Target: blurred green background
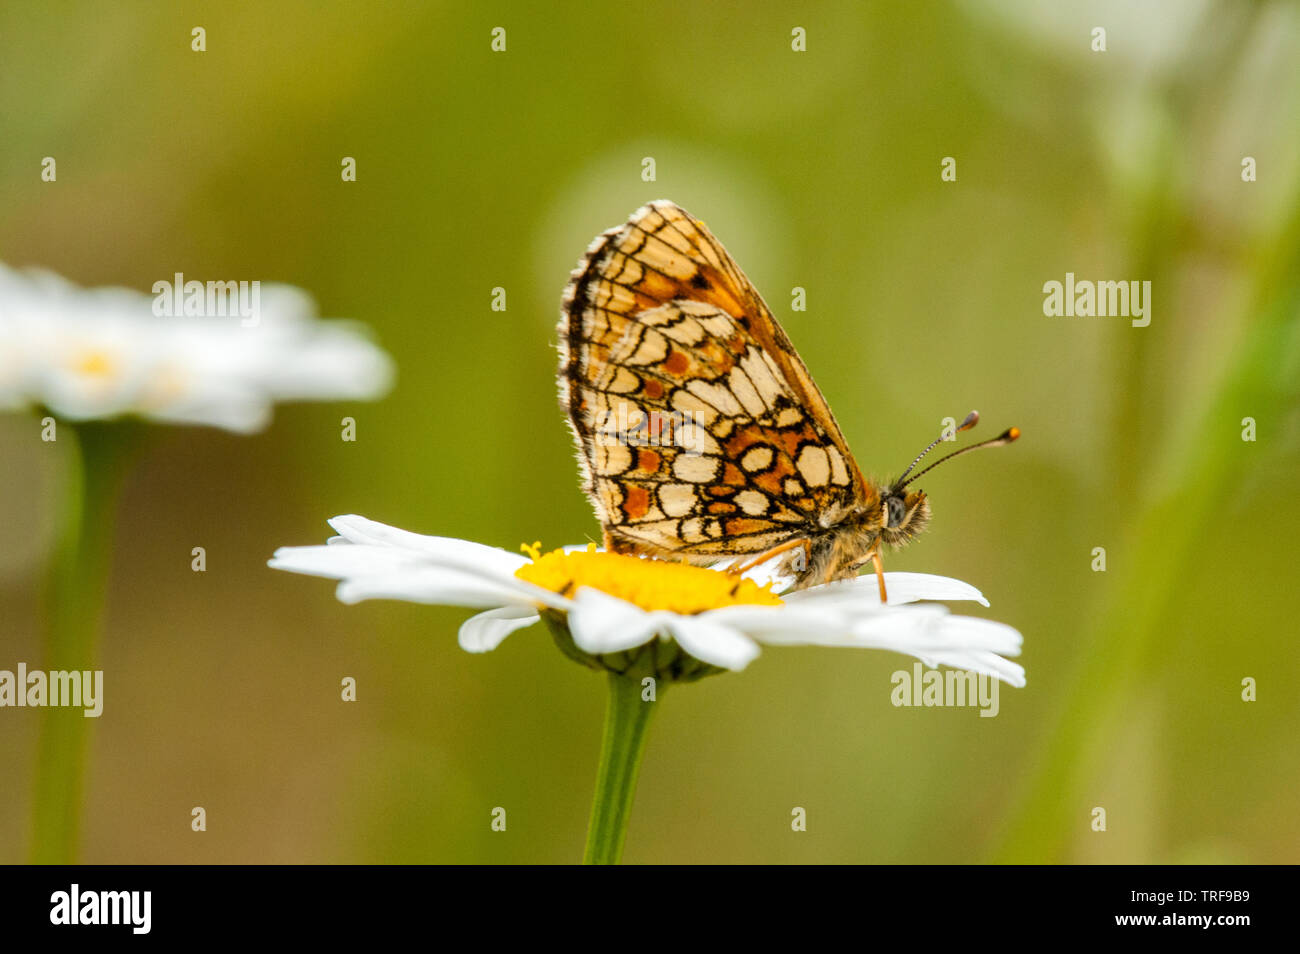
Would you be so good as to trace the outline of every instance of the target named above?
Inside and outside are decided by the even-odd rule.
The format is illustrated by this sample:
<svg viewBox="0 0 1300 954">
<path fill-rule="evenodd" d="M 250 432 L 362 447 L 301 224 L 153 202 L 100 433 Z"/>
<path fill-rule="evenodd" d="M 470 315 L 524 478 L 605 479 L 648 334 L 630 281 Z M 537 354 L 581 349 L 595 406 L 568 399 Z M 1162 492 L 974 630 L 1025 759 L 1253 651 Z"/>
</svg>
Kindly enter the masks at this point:
<svg viewBox="0 0 1300 954">
<path fill-rule="evenodd" d="M 652 198 L 671 198 L 708 222 L 765 296 L 821 385 L 865 473 L 896 474 L 951 416 L 979 407 L 986 437 L 1013 423 L 1025 432 L 1017 446 L 956 463 L 927 478 L 933 529 L 886 567 L 953 575 L 981 587 L 998 618 L 1024 632 L 1028 688 L 1001 691 L 1001 713 L 892 707 L 890 674 L 912 660 L 875 652 L 770 648 L 747 670 L 667 692 L 654 725 L 624 860 L 635 862 L 1300 862 L 1297 627 L 1293 615 L 1300 451 L 1300 11 L 1294 3 L 861 3 L 419 4 L 49 3 L 0 5 L 0 261 L 48 266 L 83 284 L 148 288 L 165 277 L 280 280 L 311 290 L 325 314 L 367 321 L 400 367 L 397 388 L 379 403 L 285 406 L 265 433 L 248 439 L 209 429 L 157 428 L 120 501 L 102 644 L 106 712 L 93 726 L 81 856 L 88 862 L 567 862 L 581 858 L 605 697 L 604 680 L 562 658 L 540 626 L 479 657 L 456 647 L 461 611 L 394 603 L 337 604 L 330 583 L 267 570 L 276 546 L 323 542 L 327 517 L 352 511 L 405 528 L 501 545 L 578 543 L 597 536 L 555 397 L 554 326 L 566 277 L 591 238 Z M 67 462 L 63 446 L 40 443 L 35 414 L 0 415 L 0 669 L 40 663 L 41 594 Z M 0 863 L 25 858 L 39 711 L 0 709 Z M 1077 277 L 1153 281 L 1153 322 L 1043 316 L 1043 283 Z M 40 181 L 41 157 L 57 157 L 58 182 Z M 190 572 L 191 547 L 207 548 L 208 572 Z M 357 678 L 358 702 L 339 701 L 340 679 Z M 357 443 L 339 440 L 342 416 L 357 418 Z M 790 831 L 791 807 L 807 809 L 808 832 Z M 357 158 L 357 182 L 340 181 L 341 157 Z M 492 807 L 508 809 L 508 831 L 489 830 Z M 957 158 L 958 181 L 940 181 L 942 157 Z M 207 809 L 208 831 L 189 830 L 194 805 Z M 507 288 L 508 311 L 490 310 L 492 287 Z M 190 51 L 192 27 L 207 29 L 207 52 Z M 1242 157 L 1257 159 L 1258 182 L 1241 181 Z M 792 287 L 807 289 L 808 311 L 791 312 Z M 1093 806 L 1107 808 L 1107 832 L 1091 831 Z M 1258 702 L 1241 701 L 1244 677 L 1258 680 Z M 507 52 L 489 49 L 495 26 L 506 27 Z M 1107 52 L 1090 50 L 1095 26 L 1107 28 Z M 792 28 L 806 28 L 807 52 L 791 51 Z M 1240 439 L 1245 416 L 1257 418 L 1258 441 Z M 1095 546 L 1107 548 L 1107 572 L 1091 571 Z"/>
</svg>

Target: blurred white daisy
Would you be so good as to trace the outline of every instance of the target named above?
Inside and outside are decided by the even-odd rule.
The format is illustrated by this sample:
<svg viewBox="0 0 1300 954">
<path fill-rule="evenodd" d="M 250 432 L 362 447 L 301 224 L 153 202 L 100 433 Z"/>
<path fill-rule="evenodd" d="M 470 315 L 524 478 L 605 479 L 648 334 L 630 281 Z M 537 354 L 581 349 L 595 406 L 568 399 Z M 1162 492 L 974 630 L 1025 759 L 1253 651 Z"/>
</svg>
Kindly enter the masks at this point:
<svg viewBox="0 0 1300 954">
<path fill-rule="evenodd" d="M 977 589 L 955 579 L 916 573 L 886 573 L 889 602 L 882 606 L 875 577 L 816 586 L 781 597 L 760 566 L 739 578 L 722 570 L 573 547 L 542 554 L 534 546 L 527 557 L 469 541 L 411 533 L 350 514 L 328 521 L 338 534 L 322 546 L 280 547 L 268 564 L 274 568 L 340 580 L 336 596 L 345 604 L 380 598 L 482 609 L 460 627 L 459 644 L 470 653 L 493 650 L 511 633 L 549 616 L 558 639 L 571 638 L 573 654 L 595 667 L 624 672 L 644 646 L 656 651 L 652 672 L 684 680 L 722 669 L 741 670 L 760 653 L 760 645 L 814 645 L 885 649 L 913 656 L 932 666 L 945 665 L 988 675 L 1018 687 L 1024 685 L 1024 668 L 1004 657 L 1019 655 L 1022 637 L 1013 627 L 989 620 L 952 615 L 940 604 L 911 605 L 923 600 L 971 600 L 988 605 Z"/>
<path fill-rule="evenodd" d="M 312 299 L 298 288 L 274 284 L 260 285 L 259 321 L 248 326 L 239 316 L 158 316 L 153 312 L 154 295 L 121 288 L 82 288 L 46 270 L 13 270 L 0 263 L 0 408 L 42 406 L 59 418 L 78 421 L 133 415 L 160 422 L 209 425 L 247 433 L 266 427 L 274 402 L 294 400 L 365 399 L 381 396 L 391 385 L 394 370 L 390 358 L 356 324 L 318 321 Z"/>
</svg>

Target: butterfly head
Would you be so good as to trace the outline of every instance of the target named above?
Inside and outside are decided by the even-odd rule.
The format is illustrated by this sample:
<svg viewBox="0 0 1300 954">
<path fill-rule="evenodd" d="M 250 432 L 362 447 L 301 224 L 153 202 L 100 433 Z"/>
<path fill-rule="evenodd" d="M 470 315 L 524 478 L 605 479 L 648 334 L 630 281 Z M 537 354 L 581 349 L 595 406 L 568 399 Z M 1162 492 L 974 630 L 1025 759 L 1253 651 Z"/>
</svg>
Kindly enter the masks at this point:
<svg viewBox="0 0 1300 954">
<path fill-rule="evenodd" d="M 928 499 L 922 490 L 909 491 L 896 485 L 882 491 L 880 508 L 877 517 L 880 535 L 884 542 L 893 547 L 900 547 L 922 531 L 929 520 L 930 510 Z"/>
<path fill-rule="evenodd" d="M 1016 440 L 1021 432 L 1016 428 L 1010 428 L 994 439 L 971 445 L 947 455 L 914 475 L 909 476 L 921 459 L 948 435 L 942 435 L 923 451 L 896 480 L 884 485 L 874 485 L 867 501 L 833 524 L 828 533 L 812 541 L 805 564 L 802 549 L 790 552 L 782 572 L 796 577 L 796 589 L 837 579 L 852 578 L 878 557 L 882 543 L 892 548 L 902 547 L 925 529 L 930 517 L 930 507 L 927 495 L 921 490 L 908 488 L 916 479 L 940 463 L 975 449 L 1006 444 Z M 971 412 L 956 431 L 969 430 L 978 420 L 978 412 Z"/>
</svg>

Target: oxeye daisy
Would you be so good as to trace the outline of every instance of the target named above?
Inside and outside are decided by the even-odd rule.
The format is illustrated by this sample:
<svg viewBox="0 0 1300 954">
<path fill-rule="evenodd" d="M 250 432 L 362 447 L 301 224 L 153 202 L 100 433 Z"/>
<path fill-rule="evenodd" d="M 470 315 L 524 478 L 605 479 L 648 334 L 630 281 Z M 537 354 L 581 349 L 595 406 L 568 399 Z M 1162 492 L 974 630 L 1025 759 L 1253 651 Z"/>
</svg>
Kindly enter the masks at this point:
<svg viewBox="0 0 1300 954">
<path fill-rule="evenodd" d="M 256 290 L 254 313 L 232 312 L 229 296 L 216 308 L 195 308 L 178 314 L 157 307 L 158 296 L 121 288 L 82 288 L 50 272 L 36 269 L 16 270 L 0 264 L 0 411 L 39 410 L 40 439 L 72 448 L 65 516 L 52 570 L 45 665 L 52 670 L 94 670 L 99 607 L 108 560 L 115 492 L 146 424 L 206 425 L 240 433 L 260 431 L 269 423 L 274 403 L 291 400 L 373 399 L 388 391 L 393 375 L 392 360 L 357 325 L 317 320 L 311 297 L 287 285 L 245 283 Z M 39 862 L 69 863 L 75 858 L 80 788 L 86 747 L 84 719 L 54 707 L 45 709 L 38 752 L 32 858 Z"/>
<path fill-rule="evenodd" d="M 586 664 L 622 673 L 634 670 L 670 681 L 711 672 L 743 669 L 759 654 L 761 645 L 815 645 L 886 649 L 916 657 L 932 665 L 947 665 L 988 675 L 1023 687 L 1024 669 L 1004 657 L 1019 654 L 1021 634 L 1003 623 L 948 614 L 947 608 L 919 601 L 973 601 L 989 605 L 977 589 L 959 580 L 919 573 L 888 573 L 889 603 L 881 605 L 873 577 L 822 585 L 780 596 L 781 582 L 761 566 L 735 577 L 722 567 L 703 567 L 576 546 L 545 553 L 529 545 L 526 556 L 465 540 L 412 533 L 352 514 L 328 521 L 337 534 L 324 545 L 279 548 L 268 564 L 273 568 L 339 580 L 337 597 L 346 604 L 377 598 L 483 609 L 460 627 L 459 644 L 470 653 L 494 650 L 507 636 L 546 617 L 566 627 L 572 650 Z M 655 665 L 645 649 L 658 642 Z"/>
<path fill-rule="evenodd" d="M 978 590 L 963 581 L 919 573 L 886 573 L 889 600 L 882 605 L 874 576 L 785 591 L 793 581 L 774 576 L 764 564 L 735 575 L 724 565 L 705 567 L 598 550 L 594 545 L 543 552 L 535 543 L 516 553 L 466 540 L 417 534 L 348 514 L 328 521 L 337 534 L 323 545 L 278 548 L 269 564 L 273 568 L 338 580 L 337 597 L 347 604 L 373 599 L 393 599 L 481 610 L 460 626 L 459 644 L 470 653 L 492 651 L 513 633 L 544 620 L 562 652 L 581 663 L 610 673 L 611 702 L 587 854 L 588 861 L 617 861 L 655 688 L 747 667 L 766 645 L 815 645 L 888 650 L 913 656 L 932 666 L 945 665 L 990 676 L 1023 687 L 1025 670 L 1007 657 L 1019 655 L 1022 639 L 1015 629 L 1000 622 L 955 615 L 933 601 L 972 601 L 988 605 Z"/>
<path fill-rule="evenodd" d="M 279 284 L 259 285 L 257 322 L 251 324 L 235 314 L 155 315 L 153 295 L 122 288 L 82 288 L 53 273 L 37 269 L 15 270 L 0 264 L 0 407 L 40 406 L 59 420 L 84 421 L 133 417 L 160 423 L 208 425 L 246 434 L 266 427 L 276 402 L 299 400 L 371 399 L 387 391 L 393 376 L 392 361 L 357 325 L 317 320 L 313 300 L 302 290 Z"/>
</svg>

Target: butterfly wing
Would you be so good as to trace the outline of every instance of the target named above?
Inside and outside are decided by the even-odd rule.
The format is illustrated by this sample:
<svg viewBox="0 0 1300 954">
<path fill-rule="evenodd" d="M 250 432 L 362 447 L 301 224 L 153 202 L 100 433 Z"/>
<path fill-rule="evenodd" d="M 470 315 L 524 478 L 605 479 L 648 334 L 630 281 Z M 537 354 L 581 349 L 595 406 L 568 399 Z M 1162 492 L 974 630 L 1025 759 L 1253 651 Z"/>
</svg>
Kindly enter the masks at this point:
<svg viewBox="0 0 1300 954">
<path fill-rule="evenodd" d="M 875 494 L 862 477 L 825 402 L 788 339 L 743 273 L 703 224 L 672 203 L 660 201 L 641 208 L 627 223 L 597 237 L 566 289 L 560 330 L 560 390 L 578 445 L 588 493 L 613 546 L 626 550 L 704 557 L 758 553 L 788 541 L 818 534 Z"/>
</svg>

